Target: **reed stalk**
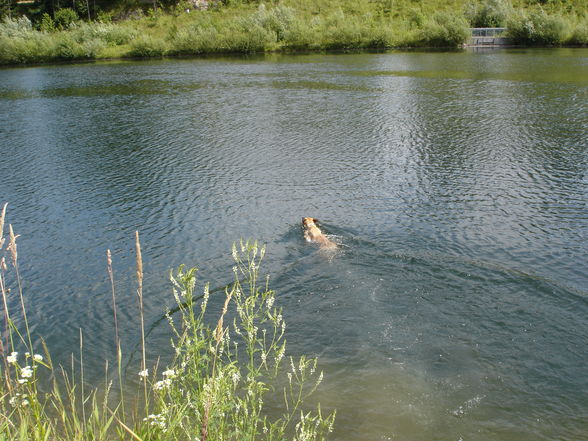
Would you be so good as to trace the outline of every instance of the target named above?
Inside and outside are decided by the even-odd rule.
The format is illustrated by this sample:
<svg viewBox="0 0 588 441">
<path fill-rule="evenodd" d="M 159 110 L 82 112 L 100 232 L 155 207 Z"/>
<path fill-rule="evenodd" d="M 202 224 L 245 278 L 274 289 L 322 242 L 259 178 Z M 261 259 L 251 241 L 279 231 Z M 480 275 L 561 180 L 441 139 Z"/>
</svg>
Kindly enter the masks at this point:
<svg viewBox="0 0 588 441">
<path fill-rule="evenodd" d="M 81 328 L 79 330 L 79 335 L 80 367 L 80 386 L 81 396 L 82 418 L 82 428 L 83 432 L 86 432 L 85 423 L 86 425 L 86 414 L 85 409 L 86 405 L 86 398 L 84 392 L 84 371 L 83 348 L 83 332 Z"/>
<path fill-rule="evenodd" d="M 107 249 L 107 270 L 109 277 L 111 288 L 112 300 L 114 320 L 115 330 L 115 349 L 118 348 L 119 342 L 120 341 L 119 336 L 119 332 L 117 316 L 116 296 L 115 291 L 115 286 L 113 270 L 112 263 L 112 258 L 110 249 Z"/>
<path fill-rule="evenodd" d="M 141 371 L 145 373 L 147 372 L 146 361 L 145 329 L 144 318 L 143 293 L 143 266 L 140 241 L 138 230 L 135 234 L 136 262 L 136 271 L 138 287 L 137 288 L 137 294 L 139 301 L 140 322 L 141 332 L 141 346 L 142 350 Z M 147 375 L 142 375 L 144 390 L 145 407 L 148 405 L 147 380 Z"/>
</svg>

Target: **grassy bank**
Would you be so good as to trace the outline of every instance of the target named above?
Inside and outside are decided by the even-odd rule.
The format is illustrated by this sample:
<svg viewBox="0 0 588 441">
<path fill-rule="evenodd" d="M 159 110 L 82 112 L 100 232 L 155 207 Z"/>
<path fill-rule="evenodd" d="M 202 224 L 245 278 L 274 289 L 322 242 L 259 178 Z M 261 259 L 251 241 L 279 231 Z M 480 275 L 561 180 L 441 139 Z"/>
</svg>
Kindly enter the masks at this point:
<svg viewBox="0 0 588 441">
<path fill-rule="evenodd" d="M 165 9 L 134 10 L 124 14 L 126 20 L 113 20 L 113 14 L 103 13 L 94 21 L 80 21 L 73 10 L 62 9 L 52 16 L 45 14 L 34 23 L 25 17 L 6 19 L 0 26 L 0 64 L 36 63 L 52 61 L 134 57 L 152 57 L 222 53 L 236 53 L 341 50 L 373 48 L 440 47 L 457 47 L 467 40 L 470 26 L 508 26 L 510 36 L 515 44 L 549 46 L 588 45 L 588 10 L 586 0 L 573 0 L 567 3 L 541 0 L 529 2 L 502 0 L 484 0 L 472 3 L 462 0 L 447 2 L 431 0 L 416 3 L 409 0 L 286 0 L 279 2 L 222 2 L 203 10 L 195 10 L 179 5 Z"/>
<path fill-rule="evenodd" d="M 123 383 L 122 357 L 111 256 L 109 251 L 106 259 L 111 279 L 118 366 L 113 369 L 105 367 L 106 376 L 102 385 L 91 386 L 85 381 L 83 335 L 80 330 L 80 347 L 72 357 L 72 368 L 53 365 L 48 348 L 34 344 L 26 312 L 27 293 L 23 292 L 18 262 L 17 237 L 10 225 L 8 237 L 3 236 L 6 205 L 0 215 L 0 287 L 3 305 L 3 336 L 0 342 L 0 440 L 23 441 L 100 441 L 133 440 L 137 441 L 208 440 L 323 440 L 332 429 L 335 414 L 324 416 L 319 409 L 311 410 L 303 403 L 315 390 L 323 378 L 315 359 L 304 357 L 288 358 L 284 336 L 285 327 L 281 309 L 275 306 L 275 293 L 269 289 L 266 279 L 260 279 L 259 269 L 265 251 L 254 243 L 241 243 L 233 248 L 233 282 L 218 294 L 223 297 L 209 303 L 211 295 L 206 285 L 201 296 L 196 292 L 196 269 L 181 268 L 170 276 L 176 307 L 166 314 L 173 333 L 172 346 L 176 356 L 167 363 L 147 359 L 143 312 L 143 274 L 140 241 L 136 235 L 138 313 L 141 319 L 142 353 L 140 365 L 135 368 L 140 385 L 136 393 L 129 394 Z M 272 412 L 268 413 L 267 401 L 271 402 Z"/>
</svg>

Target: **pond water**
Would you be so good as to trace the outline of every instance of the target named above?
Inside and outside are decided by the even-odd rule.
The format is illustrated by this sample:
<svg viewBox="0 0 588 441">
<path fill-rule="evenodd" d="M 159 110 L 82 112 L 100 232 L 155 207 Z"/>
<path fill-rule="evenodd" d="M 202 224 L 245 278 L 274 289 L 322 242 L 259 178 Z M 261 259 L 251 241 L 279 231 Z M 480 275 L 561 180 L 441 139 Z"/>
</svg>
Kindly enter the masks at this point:
<svg viewBox="0 0 588 441">
<path fill-rule="evenodd" d="M 318 354 L 326 378 L 318 394 L 324 408 L 338 408 L 335 440 L 588 440 L 588 49 L 435 53 L 332 54 L 65 65 L 0 70 L 0 202 L 9 202 L 8 220 L 21 235 L 19 253 L 34 334 L 45 337 L 57 360 L 65 363 L 78 346 L 79 328 L 83 328 L 87 376 L 102 377 L 102 360 L 113 357 L 113 320 L 105 252 L 112 249 L 121 326 L 129 360 L 140 336 L 134 288 L 133 231 L 141 232 L 145 270 L 147 324 L 153 323 L 173 301 L 166 279 L 169 269 L 182 263 L 200 266 L 200 278 L 220 287 L 231 280 L 230 244 L 241 237 L 253 237 L 267 244 L 265 268 L 285 313 L 290 354 Z M 302 239 L 301 217 L 320 218 L 324 230 L 342 244 L 340 253 L 330 260 Z M 148 338 L 151 361 L 168 347 L 169 335 L 164 322 Z"/>
</svg>

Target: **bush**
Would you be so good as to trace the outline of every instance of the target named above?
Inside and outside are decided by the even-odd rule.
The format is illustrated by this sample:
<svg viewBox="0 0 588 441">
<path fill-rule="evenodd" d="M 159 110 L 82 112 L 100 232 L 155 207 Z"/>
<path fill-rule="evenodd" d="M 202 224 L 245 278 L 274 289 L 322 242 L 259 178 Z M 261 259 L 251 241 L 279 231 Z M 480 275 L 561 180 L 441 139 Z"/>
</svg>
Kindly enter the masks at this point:
<svg viewBox="0 0 588 441">
<path fill-rule="evenodd" d="M 250 17 L 251 21 L 267 30 L 275 33 L 277 42 L 284 40 L 285 36 L 295 19 L 294 10 L 288 7 L 280 5 L 268 11 L 264 4 L 260 4 L 256 13 Z"/>
<path fill-rule="evenodd" d="M 411 27 L 416 28 L 421 28 L 425 21 L 425 18 L 421 10 L 416 8 L 410 8 L 407 14 L 407 18 L 409 23 Z"/>
<path fill-rule="evenodd" d="M 588 46 L 588 20 L 584 20 L 584 21 L 577 24 L 568 42 L 573 45 L 584 46 Z"/>
<path fill-rule="evenodd" d="M 0 35 L 0 64 L 36 63 L 46 61 L 52 58 L 54 51 L 54 46 L 50 38 L 46 35 L 36 32 L 32 32 L 25 37 L 13 37 L 11 38 Z"/>
<path fill-rule="evenodd" d="M 40 24 L 39 25 L 39 29 L 44 32 L 51 32 L 55 31 L 55 24 L 53 20 L 49 14 L 45 13 L 43 13 Z"/>
<path fill-rule="evenodd" d="M 297 50 L 306 50 L 320 47 L 319 32 L 317 32 L 317 28 L 310 25 L 308 25 L 300 20 L 298 20 L 292 23 L 284 35 L 283 45 L 287 48 Z"/>
<path fill-rule="evenodd" d="M 508 35 L 514 43 L 526 45 L 559 46 L 568 40 L 570 32 L 571 26 L 569 22 L 561 16 L 549 15 L 542 11 L 532 13 L 528 16 L 522 12 L 512 16 L 508 23 Z"/>
<path fill-rule="evenodd" d="M 107 25 L 102 38 L 109 46 L 123 45 L 128 43 L 137 37 L 138 31 L 134 29 L 128 27 L 121 24 L 110 24 L 112 25 Z"/>
<path fill-rule="evenodd" d="M 109 24 L 112 23 L 113 15 L 113 13 L 100 10 L 100 11 L 97 12 L 96 20 L 101 23 Z"/>
<path fill-rule="evenodd" d="M 147 57 L 159 57 L 163 56 L 167 53 L 168 49 L 166 42 L 162 39 L 157 38 L 146 35 L 142 35 L 131 42 L 131 48 L 128 54 L 129 56 L 146 58 Z"/>
<path fill-rule="evenodd" d="M 503 27 L 506 25 L 508 18 L 514 10 L 508 0 L 486 0 L 482 3 L 473 3 L 468 6 L 466 10 L 466 16 L 473 27 Z"/>
<path fill-rule="evenodd" d="M 453 15 L 449 12 L 435 13 L 433 18 L 425 23 L 418 35 L 418 44 L 423 46 L 432 47 L 456 47 L 466 42 L 470 35 L 470 30 L 467 23 L 463 18 Z"/>
<path fill-rule="evenodd" d="M 13 19 L 6 17 L 0 24 L 0 35 L 11 38 L 18 37 L 27 37 L 32 30 L 32 25 L 30 20 L 26 16 L 22 16 L 15 19 Z"/>
<path fill-rule="evenodd" d="M 81 24 L 70 32 L 78 42 L 100 41 L 106 45 L 111 46 L 126 44 L 135 38 L 137 31 L 127 27 L 125 25 L 100 23 L 96 22 L 88 23 L 82 22 Z"/>
<path fill-rule="evenodd" d="M 69 8 L 63 8 L 56 11 L 54 15 L 54 20 L 57 28 L 61 30 L 68 29 L 77 21 L 79 20 L 78 14 L 73 9 Z"/>
<path fill-rule="evenodd" d="M 92 40 L 80 42 L 76 41 L 71 34 L 60 34 L 56 42 L 55 53 L 56 58 L 64 60 L 87 59 L 95 58 L 99 51 L 104 48 L 104 43 L 99 40 Z"/>
<path fill-rule="evenodd" d="M 171 52 L 177 54 L 184 54 L 182 55 L 209 53 L 218 51 L 220 43 L 219 41 L 220 37 L 219 33 L 215 27 L 211 26 L 203 27 L 202 26 L 178 31 L 171 40 L 172 48 Z"/>
<path fill-rule="evenodd" d="M 262 52 L 271 47 L 276 43 L 276 35 L 261 26 L 256 24 L 251 25 L 248 20 L 240 23 L 236 26 L 228 29 L 223 34 L 220 44 L 223 51 L 239 53 L 249 53 Z"/>
</svg>

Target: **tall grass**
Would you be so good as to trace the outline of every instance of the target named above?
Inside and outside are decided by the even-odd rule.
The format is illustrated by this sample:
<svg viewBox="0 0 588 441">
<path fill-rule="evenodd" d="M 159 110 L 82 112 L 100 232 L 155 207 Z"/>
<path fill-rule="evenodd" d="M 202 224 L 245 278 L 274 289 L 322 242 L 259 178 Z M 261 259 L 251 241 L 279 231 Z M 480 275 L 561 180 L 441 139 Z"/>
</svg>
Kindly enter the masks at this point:
<svg viewBox="0 0 588 441">
<path fill-rule="evenodd" d="M 197 440 L 323 440 L 332 429 L 335 414 L 322 415 L 320 407 L 312 411 L 304 403 L 322 381 L 322 372 L 317 371 L 317 359 L 304 357 L 288 357 L 284 338 L 285 326 L 281 309 L 275 305 L 275 292 L 270 289 L 268 280 L 259 276 L 265 249 L 254 242 L 241 242 L 232 248 L 234 281 L 225 288 L 221 308 L 211 303 L 208 285 L 204 286 L 202 295 L 196 295 L 196 268 L 186 269 L 182 266 L 169 276 L 178 314 L 166 313 L 173 335 L 172 344 L 175 356 L 163 367 L 146 359 L 143 313 L 143 276 L 142 255 L 138 232 L 135 239 L 137 262 L 137 295 L 141 320 L 142 358 L 138 373 L 142 388 L 135 397 L 127 398 L 122 380 L 122 353 L 116 320 L 117 369 L 120 391 L 116 398 L 112 392 L 113 379 L 106 362 L 104 385 L 88 387 L 84 373 L 84 355 L 83 334 L 80 329 L 79 365 L 72 360 L 71 368 L 53 365 L 48 348 L 41 341 L 42 349 L 35 346 L 26 316 L 26 298 L 18 266 L 17 237 L 10 224 L 8 238 L 3 235 L 6 213 L 6 204 L 0 215 L 0 289 L 2 296 L 5 332 L 0 344 L 2 355 L 0 389 L 0 439 L 24 441 L 103 441 L 126 440 L 146 441 Z M 107 266 L 115 311 L 116 299 L 111 253 L 107 251 Z M 16 301 L 21 310 L 16 314 L 9 308 Z M 20 315 L 24 325 L 17 326 L 16 315 Z M 272 404 L 273 411 L 268 413 L 268 401 Z"/>
</svg>

